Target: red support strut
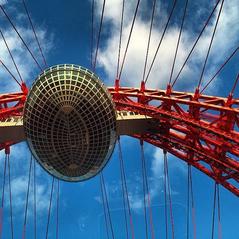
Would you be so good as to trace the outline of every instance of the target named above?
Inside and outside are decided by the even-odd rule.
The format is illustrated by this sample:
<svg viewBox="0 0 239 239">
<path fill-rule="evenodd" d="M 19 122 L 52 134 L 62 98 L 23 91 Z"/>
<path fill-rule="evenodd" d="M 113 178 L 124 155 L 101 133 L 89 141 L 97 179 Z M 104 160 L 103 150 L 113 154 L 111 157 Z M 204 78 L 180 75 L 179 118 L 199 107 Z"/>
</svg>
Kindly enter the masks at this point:
<svg viewBox="0 0 239 239">
<path fill-rule="evenodd" d="M 22 93 L 17 93 L 1 94 L 0 97 L 0 122 L 5 120 L 10 117 L 24 116 L 23 115 L 24 104 L 25 104 L 28 92 L 28 89 L 25 83 L 23 82 L 21 86 Z M 5 149 L 7 153 L 8 151 L 7 147 L 8 148 L 16 142 L 3 142 L 5 143 L 0 143 L 0 150 Z"/>
<path fill-rule="evenodd" d="M 189 93 L 173 91 L 169 86 L 167 90 L 159 90 L 145 89 L 142 85 L 140 89 L 121 87 L 117 86 L 117 90 L 113 87 L 108 88 L 113 97 L 117 110 L 122 111 L 130 111 L 153 118 L 157 126 L 147 133 L 143 135 L 130 135 L 133 137 L 138 138 L 163 149 L 167 151 L 195 167 L 238 196 L 239 196 L 239 136 L 239 99 L 229 99 L 220 97 L 201 95 L 197 89 L 195 93 Z"/>
</svg>

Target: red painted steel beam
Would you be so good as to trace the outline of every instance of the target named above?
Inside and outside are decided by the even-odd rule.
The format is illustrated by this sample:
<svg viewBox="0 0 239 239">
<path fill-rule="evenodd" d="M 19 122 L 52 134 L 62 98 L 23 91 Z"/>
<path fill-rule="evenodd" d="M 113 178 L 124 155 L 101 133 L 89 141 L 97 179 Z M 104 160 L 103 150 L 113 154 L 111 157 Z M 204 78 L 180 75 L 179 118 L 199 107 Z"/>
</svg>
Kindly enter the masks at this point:
<svg viewBox="0 0 239 239">
<path fill-rule="evenodd" d="M 26 98 L 26 95 L 23 93 L 13 93 L 11 94 L 4 94 L 0 95 L 0 120 L 2 120 L 6 119 L 11 116 L 21 115 L 23 114 L 23 110 Z"/>
<path fill-rule="evenodd" d="M 158 147 L 164 149 L 198 169 L 235 194 L 239 196 L 239 116 L 239 99 L 224 98 L 220 97 L 203 95 L 192 93 L 172 91 L 171 88 L 164 90 L 152 90 L 148 89 L 142 84 L 141 89 L 122 87 L 109 87 L 108 89 L 112 95 L 117 110 L 130 111 L 151 117 L 157 122 L 157 126 L 155 130 L 143 135 L 130 135 L 133 137 L 139 138 Z M 21 93 L 4 94 L 0 95 L 0 121 L 9 117 L 22 115 L 27 93 L 27 88 L 23 85 Z M 0 145 L 0 150 L 8 147 L 15 142 L 6 142 Z"/>
<path fill-rule="evenodd" d="M 0 97 L 0 121 L 3 121 L 10 117 L 18 116 L 22 116 L 23 114 L 24 105 L 25 103 L 28 92 L 28 90 L 25 84 L 26 83 L 22 83 L 22 88 L 21 86 L 22 92 L 20 93 L 15 93 L 1 94 Z M 0 144 L 0 150 L 5 149 L 5 150 L 15 143 L 16 142 L 5 142 Z"/>
<path fill-rule="evenodd" d="M 151 117 L 158 123 L 154 130 L 143 135 L 130 135 L 133 137 L 141 139 L 151 144 L 166 150 L 181 159 L 190 164 L 213 179 L 239 197 L 239 131 L 238 127 L 239 123 L 239 99 L 226 98 L 213 96 L 200 95 L 198 90 L 194 93 L 180 92 L 174 91 L 169 87 L 165 90 L 154 90 L 148 89 L 142 84 L 140 89 L 120 87 L 117 83 L 115 87 L 109 87 L 108 89 L 112 95 L 117 110 L 131 111 Z"/>
</svg>

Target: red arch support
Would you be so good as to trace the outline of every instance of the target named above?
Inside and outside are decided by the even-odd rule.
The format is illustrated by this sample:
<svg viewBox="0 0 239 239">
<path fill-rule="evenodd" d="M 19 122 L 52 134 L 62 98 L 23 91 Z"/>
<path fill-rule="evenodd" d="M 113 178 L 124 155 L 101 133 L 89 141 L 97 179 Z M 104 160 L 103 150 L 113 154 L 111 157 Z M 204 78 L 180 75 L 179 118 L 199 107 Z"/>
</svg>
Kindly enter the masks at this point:
<svg viewBox="0 0 239 239">
<path fill-rule="evenodd" d="M 1 94 L 0 97 L 0 121 L 3 121 L 9 118 L 10 117 L 18 116 L 22 116 L 23 112 L 24 105 L 26 100 L 26 95 L 27 97 L 28 90 L 25 84 L 23 82 L 22 87 L 22 92 L 18 93 L 13 93 Z M 9 142 L 0 143 L 0 150 L 5 149 L 5 150 L 9 148 L 9 146 L 15 144 L 16 142 L 9 141 Z"/>
<path fill-rule="evenodd" d="M 166 90 L 158 90 L 146 89 L 143 83 L 140 89 L 116 86 L 107 88 L 112 95 L 117 110 L 122 111 L 129 111 L 148 116 L 154 119 L 155 125 L 154 130 L 150 130 L 146 133 L 142 135 L 130 135 L 133 137 L 141 139 L 151 144 L 166 150 L 181 159 L 192 165 L 238 196 L 239 194 L 239 99 L 225 98 L 213 96 L 201 95 L 196 90 L 196 93 L 191 93 L 172 91 L 170 87 Z M 22 93 L 4 94 L 0 96 L 0 121 L 12 116 L 22 116 L 27 93 L 27 89 L 23 87 Z M 6 142 L 0 145 L 0 150 L 7 147 L 17 142 Z"/>
<path fill-rule="evenodd" d="M 166 150 L 181 159 L 192 165 L 238 196 L 239 196 L 239 121 L 239 100 L 231 97 L 225 98 L 213 96 L 200 95 L 198 91 L 191 93 L 172 91 L 170 87 L 166 90 L 155 90 L 145 89 L 144 85 L 139 89 L 118 86 L 108 88 L 113 97 L 117 110 L 131 111 L 154 118 L 157 127 L 143 135 L 130 135 L 143 140 L 151 144 Z"/>
</svg>

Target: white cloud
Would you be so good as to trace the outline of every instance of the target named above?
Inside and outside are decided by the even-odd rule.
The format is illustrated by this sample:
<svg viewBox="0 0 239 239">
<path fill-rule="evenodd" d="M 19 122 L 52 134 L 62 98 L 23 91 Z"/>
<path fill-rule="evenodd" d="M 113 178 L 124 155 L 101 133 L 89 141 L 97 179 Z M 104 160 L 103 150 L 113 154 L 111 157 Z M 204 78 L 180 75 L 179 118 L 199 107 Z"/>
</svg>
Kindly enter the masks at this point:
<svg viewBox="0 0 239 239">
<path fill-rule="evenodd" d="M 24 176 L 20 176 L 12 180 L 12 190 L 13 206 L 16 210 L 21 211 L 24 207 L 25 209 L 26 197 L 27 193 L 28 177 Z M 36 194 L 37 204 L 37 212 L 40 214 L 47 211 L 49 204 L 50 189 L 50 185 L 46 183 L 39 183 L 38 181 L 37 186 Z M 32 215 L 33 213 L 33 206 L 34 202 L 33 197 L 32 187 L 29 189 L 31 190 L 29 194 L 29 200 L 28 215 Z M 6 194 L 8 193 L 7 191 Z"/>
<path fill-rule="evenodd" d="M 204 78 L 206 82 L 211 74 L 212 75 L 219 66 L 226 58 L 233 47 L 238 43 L 239 27 L 238 21 L 239 7 L 238 0 L 233 0 L 225 2 L 221 17 L 215 37 Z M 146 49 L 149 29 L 149 23 L 142 19 L 141 15 L 138 15 L 135 25 L 121 80 L 123 85 L 138 87 L 142 79 L 142 75 Z M 105 19 L 112 24 L 110 37 L 106 40 L 106 44 L 100 49 L 98 61 L 99 66 L 103 67 L 110 80 L 110 84 L 113 84 L 116 73 L 116 67 L 119 36 L 119 25 L 120 17 L 115 13 L 117 9 L 121 9 L 121 0 L 111 1 L 107 1 L 105 13 Z M 174 54 L 180 27 L 172 23 L 168 29 L 160 49 L 151 74 L 148 81 L 148 87 L 159 88 L 165 88 L 169 78 Z M 197 84 L 202 67 L 202 63 L 205 58 L 212 32 L 217 17 L 214 17 L 201 39 L 193 54 L 189 64 L 184 69 L 180 78 L 179 82 L 184 84 L 191 92 Z M 174 77 L 177 74 L 197 36 L 195 32 L 194 25 L 199 23 L 194 23 L 190 28 L 186 28 L 183 32 L 175 68 Z M 123 54 L 128 37 L 129 30 L 131 26 L 131 21 L 136 1 L 130 1 L 130 4 L 126 1 L 126 18 L 124 25 L 122 43 L 122 54 Z M 160 27 L 155 26 L 152 35 L 151 48 L 149 56 L 149 64 L 151 62 L 161 35 Z M 216 87 L 210 87 L 210 93 L 218 93 Z M 165 8 L 163 14 L 161 6 L 161 14 L 165 15 Z M 198 26 L 203 26 L 203 21 Z M 139 9 L 146 7 L 141 5 Z M 210 14 L 207 12 L 206 17 Z M 217 81 L 215 84 L 218 85 Z"/>
<path fill-rule="evenodd" d="M 163 191 L 164 177 L 164 157 L 163 150 L 158 148 L 156 148 L 153 155 L 153 158 L 151 166 L 152 177 L 151 182 L 151 192 L 150 192 L 152 196 L 153 197 L 157 196 L 159 193 Z M 170 177 L 171 176 L 176 174 L 179 175 L 185 176 L 187 172 L 187 170 L 184 163 L 180 162 L 177 158 L 168 153 L 167 158 L 168 156 L 168 162 L 170 174 L 169 177 L 172 179 L 174 177 Z M 174 188 L 171 188 L 171 191 L 174 195 L 178 193 Z"/>
<path fill-rule="evenodd" d="M 109 22 L 113 24 L 113 28 L 110 29 L 113 30 L 115 28 L 119 29 L 120 27 L 121 14 L 122 6 L 122 0 L 107 0 L 105 3 L 104 21 Z M 133 15 L 133 13 L 135 10 L 136 5 L 136 1 L 124 1 L 126 2 L 124 12 L 124 24 L 128 25 L 132 19 Z M 101 15 L 103 3 L 103 0 L 99 0 L 96 4 L 96 15 L 98 19 L 95 20 L 98 20 Z M 141 4 L 146 4 L 146 1 L 145 3 L 141 1 Z"/>
<path fill-rule="evenodd" d="M 94 199 L 95 201 L 101 204 L 102 204 L 102 198 L 99 196 L 95 196 Z"/>
<path fill-rule="evenodd" d="M 238 44 L 239 28 L 239 0 L 232 0 L 230 1 L 225 1 L 224 6 L 209 57 L 207 67 L 203 79 L 203 84 L 205 84 L 225 60 L 232 50 Z M 139 14 L 136 21 L 131 40 L 121 80 L 122 86 L 139 87 L 142 76 L 147 44 L 149 27 L 149 22 Z M 109 36 L 101 47 L 98 56 L 98 65 L 105 70 L 105 72 L 108 77 L 108 84 L 113 85 L 116 74 L 119 35 L 121 0 L 106 1 L 105 18 L 105 22 L 111 25 Z M 176 24 L 170 24 L 163 41 L 147 84 L 148 88 L 161 88 L 165 89 L 166 84 L 168 83 L 179 31 L 179 26 Z M 216 13 L 203 34 L 188 63 L 184 69 L 175 88 L 182 86 L 184 91 L 193 91 L 197 85 L 202 68 L 206 55 L 220 5 L 219 3 Z M 183 31 L 174 72 L 174 77 L 176 76 L 193 45 L 206 19 L 209 15 L 212 8 L 213 4 L 208 5 L 208 1 L 202 0 L 194 4 L 199 5 L 194 16 L 187 17 L 188 24 Z M 151 171 L 152 175 L 149 180 L 150 184 L 151 197 L 154 198 L 163 190 L 163 154 L 161 149 L 155 149 L 153 156 Z M 163 16 L 155 25 L 152 33 L 151 48 L 149 55 L 149 63 L 151 63 L 153 57 L 162 33 L 162 29 L 161 22 L 166 23 L 166 6 L 161 1 L 156 12 Z M 121 57 L 123 55 L 128 37 L 136 1 L 126 1 L 125 17 L 122 41 L 122 50 Z M 142 208 L 142 192 L 130 187 L 130 202 L 133 209 L 137 210 Z M 169 155 L 169 162 L 171 165 L 172 169 L 184 175 L 186 174 L 186 167 L 182 164 L 174 162 L 174 157 Z M 219 77 L 205 92 L 209 94 L 219 94 L 220 88 L 222 82 Z M 140 13 L 147 8 L 141 5 L 140 8 Z M 177 194 L 176 190 L 172 189 L 172 194 Z M 100 15 L 101 8 L 98 8 L 98 14 Z M 130 185 L 130 179 L 126 182 Z M 132 184 L 136 185 L 135 179 Z"/>
<path fill-rule="evenodd" d="M 30 156 L 27 153 L 26 148 L 21 145 L 19 146 L 17 145 L 11 148 L 13 149 L 17 148 L 20 150 L 10 153 L 11 177 L 11 182 L 12 200 L 14 212 L 15 216 L 19 215 L 23 215 L 25 208 L 26 199 L 28 183 L 29 161 Z M 36 164 L 36 192 L 37 208 L 37 212 L 40 216 L 48 210 L 50 193 L 51 185 L 51 180 L 49 176 Z M 33 206 L 34 202 L 33 185 L 33 177 L 31 176 L 30 190 L 29 197 L 28 216 L 33 216 Z M 8 169 L 6 172 L 5 205 L 8 209 L 9 206 L 9 199 L 8 176 Z M 1 152 L 1 166 L 0 164 L 2 178 L 3 174 L 4 162 L 3 157 Z M 21 151 L 24 149 L 26 151 Z M 23 155 L 23 157 L 20 156 Z"/>
<path fill-rule="evenodd" d="M 9 1 L 5 0 L 0 0 L 0 4 L 3 5 L 7 3 Z"/>
<path fill-rule="evenodd" d="M 158 196 L 164 192 L 164 157 L 162 149 L 155 148 L 152 156 L 150 170 L 147 171 L 148 177 L 148 182 L 150 193 L 151 207 L 157 204 L 155 200 Z M 134 179 L 129 179 L 127 182 L 130 191 L 129 194 L 130 205 L 132 209 L 137 213 L 143 213 L 142 208 L 143 210 L 144 204 L 142 190 L 142 177 L 139 175 L 132 178 Z M 172 182 L 174 178 L 174 175 L 185 177 L 187 172 L 187 170 L 184 164 L 174 157 L 168 153 L 168 161 L 169 167 L 170 181 Z M 178 195 L 178 191 L 174 187 L 170 187 L 171 195 Z M 148 206 L 148 201 L 147 194 L 145 198 L 146 202 L 146 206 Z"/>
<path fill-rule="evenodd" d="M 156 207 L 160 206 L 158 202 L 161 194 L 162 195 L 164 191 L 164 156 L 162 150 L 145 144 L 145 148 L 144 149 L 146 158 L 145 158 L 147 166 L 147 176 L 149 189 L 150 193 L 151 207 L 157 206 Z M 126 181 L 128 192 L 128 196 L 131 209 L 134 213 L 141 214 L 143 213 L 144 202 L 143 193 L 143 188 L 142 173 L 140 165 L 137 169 L 134 166 L 134 171 L 131 171 L 131 169 L 127 170 L 126 177 Z M 168 160 L 170 179 L 172 183 L 171 191 L 171 195 L 175 196 L 178 195 L 178 190 L 174 187 L 174 183 L 175 178 L 181 177 L 185 178 L 187 174 L 187 169 L 185 166 L 185 164 L 175 157 L 168 153 Z M 106 183 L 107 196 L 110 204 L 113 205 L 117 202 L 122 204 L 122 198 L 121 179 L 113 181 Z M 97 203 L 102 204 L 102 199 L 100 195 L 96 195 L 94 199 Z M 146 207 L 148 207 L 148 199 L 147 195 L 145 196 L 146 202 Z M 117 210 L 123 210 L 123 208 L 119 209 Z"/>
<path fill-rule="evenodd" d="M 89 216 L 80 216 L 78 219 L 77 223 L 78 225 L 79 230 L 82 232 L 86 230 L 88 223 L 89 220 Z"/>
<path fill-rule="evenodd" d="M 142 195 L 136 194 L 131 193 L 129 196 L 129 200 L 130 206 L 133 211 L 137 213 L 142 213 L 142 210 L 144 206 L 144 203 Z"/>
<path fill-rule="evenodd" d="M 30 153 L 26 143 L 21 143 L 11 147 L 10 161 L 11 163 L 12 193 L 14 213 L 16 217 L 23 217 L 25 208 L 27 188 Z M 8 23 L 4 25 L 2 22 L 2 30 L 11 51 L 18 66 L 24 80 L 30 86 L 32 82 L 37 75 L 36 74 L 39 70 L 19 38 L 16 33 Z M 43 62 L 39 52 L 38 47 L 26 16 L 18 11 L 7 1 L 0 0 L 0 4 L 7 4 L 6 11 L 12 13 L 11 11 L 18 12 L 20 13 L 13 15 L 13 21 L 21 35 L 41 65 L 43 66 Z M 51 181 L 50 177 L 37 165 L 37 176 L 36 180 L 37 186 L 36 196 L 37 200 L 37 212 L 40 216 L 48 210 Z M 0 83 L 1 93 L 19 92 L 20 88 L 2 66 L 0 66 L 0 75 L 1 81 Z M 47 33 L 46 29 L 42 27 L 36 27 L 38 37 L 46 57 L 53 45 L 52 42 L 53 36 Z M 0 58 L 15 76 L 18 80 L 18 76 L 7 49 L 3 40 L 0 35 Z M 33 216 L 33 202 L 32 183 L 30 191 L 31 190 L 29 198 L 29 207 L 28 216 Z M 8 182 L 6 183 L 5 200 L 6 205 L 8 208 L 9 200 Z M 0 153 L 1 160 L 0 161 L 1 176 L 2 176 L 4 159 L 4 153 L 3 149 Z"/>
<path fill-rule="evenodd" d="M 24 81 L 31 85 L 32 81 L 37 77 L 36 72 L 40 73 L 40 69 L 39 69 L 24 45 L 10 25 L 7 26 L 9 27 L 1 29 L 18 67 Z M 29 26 L 27 27 L 22 24 L 16 26 L 19 32 L 26 43 L 39 63 L 44 69 L 44 65 L 32 30 Z M 1 88 L 1 93 L 9 92 L 20 91 L 20 88 L 2 66 L 0 66 Z M 36 27 L 36 31 L 44 53 L 46 57 L 50 50 L 53 46 L 53 34 L 47 34 L 47 31 L 43 28 Z M 19 81 L 20 81 L 19 77 L 13 64 L 8 51 L 2 37 L 0 37 L 0 46 L 1 50 L 0 54 L 0 58 L 3 62 L 10 70 Z M 28 23 L 26 16 L 19 13 L 22 20 L 16 22 L 24 22 Z"/>
<path fill-rule="evenodd" d="M 159 179 L 163 178 L 164 172 L 164 158 L 163 151 L 160 149 L 156 149 L 153 155 L 153 159 L 151 167 L 152 174 L 154 175 L 154 178 Z"/>
</svg>

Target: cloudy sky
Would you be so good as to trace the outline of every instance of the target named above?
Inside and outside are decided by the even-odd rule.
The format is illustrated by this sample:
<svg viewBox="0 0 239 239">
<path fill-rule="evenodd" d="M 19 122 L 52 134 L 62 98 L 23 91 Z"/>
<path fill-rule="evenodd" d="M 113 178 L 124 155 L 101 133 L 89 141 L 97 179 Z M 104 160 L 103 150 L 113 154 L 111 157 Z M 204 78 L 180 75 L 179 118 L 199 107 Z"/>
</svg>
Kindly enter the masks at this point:
<svg viewBox="0 0 239 239">
<path fill-rule="evenodd" d="M 28 0 L 27 4 L 41 44 L 49 66 L 61 63 L 74 63 L 90 68 L 91 14 L 91 1 L 63 0 L 40 1 Z M 60 238 L 72 238 L 107 239 L 104 220 L 99 180 L 98 176 L 86 182 L 74 184 L 61 182 L 60 219 Z M 227 0 L 224 4 L 205 72 L 202 83 L 204 85 L 239 44 L 239 0 Z M 96 72 L 107 85 L 113 85 L 116 74 L 116 70 L 122 0 L 106 0 L 105 13 Z M 153 1 L 142 0 L 139 9 L 121 78 L 121 85 L 139 87 L 142 77 Z M 135 238 L 145 238 L 145 232 L 143 208 L 143 193 L 140 158 L 140 147 L 138 141 L 128 137 L 122 137 L 121 141 L 126 170 L 129 198 L 135 229 Z M 178 1 L 176 7 L 150 75 L 147 82 L 147 87 L 164 89 L 169 80 L 172 63 L 180 27 L 185 1 Z M 30 159 L 30 153 L 25 143 L 12 147 L 11 159 L 12 173 L 13 208 L 15 237 L 19 238 L 22 233 L 24 210 L 27 187 L 27 178 Z M 145 153 L 153 214 L 153 218 L 156 238 L 165 237 L 164 230 L 165 225 L 163 201 L 163 155 L 161 149 L 157 149 L 149 145 L 145 145 Z M 175 67 L 173 78 L 175 78 L 213 7 L 215 1 L 198 0 L 193 2 L 189 0 L 189 4 Z M 173 209 L 175 224 L 175 238 L 185 238 L 186 228 L 187 168 L 185 164 L 173 156 L 169 154 L 169 164 Z M 209 238 L 211 231 L 213 192 L 214 182 L 193 168 L 193 175 L 197 228 L 197 238 Z M 104 172 L 112 219 L 115 234 L 115 238 L 125 238 L 124 216 L 120 178 L 118 151 L 117 145 L 114 153 Z M 185 91 L 193 91 L 198 82 L 220 5 L 216 11 L 176 84 L 175 89 Z M 0 10 L 0 27 L 13 54 L 22 76 L 29 87 L 40 72 L 30 55 Z M 43 68 L 44 65 L 22 4 L 22 0 L 1 0 L 0 2 L 9 14 L 17 28 Z M 238 224 L 239 202 L 237 198 L 221 187 L 221 210 L 223 238 L 238 239 L 239 235 L 237 228 Z M 37 164 L 37 182 L 38 238 L 44 238 L 46 230 L 46 223 L 51 183 L 51 178 Z M 239 57 L 235 56 L 213 83 L 207 89 L 205 93 L 213 95 L 227 96 L 232 86 L 239 69 L 238 64 Z M 148 62 L 151 63 L 165 24 L 174 1 L 157 0 L 157 2 Z M 126 1 L 122 41 L 122 55 L 125 48 L 137 0 Z M 1 93 L 19 91 L 19 87 L 1 66 L 0 71 L 0 85 Z M 3 239 L 10 239 L 8 187 L 6 188 L 4 216 Z M 0 58 L 8 67 L 18 77 L 4 42 L 0 37 Z M 30 201 L 27 229 L 27 238 L 33 238 L 33 228 L 32 195 Z M 103 0 L 96 0 L 95 17 L 95 39 L 97 34 Z M 53 211 L 51 219 L 49 238 L 55 238 L 56 202 L 54 192 Z M 0 177 L 0 185 L 2 184 L 4 156 L 1 152 Z"/>
</svg>

